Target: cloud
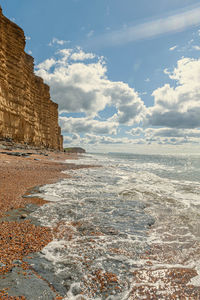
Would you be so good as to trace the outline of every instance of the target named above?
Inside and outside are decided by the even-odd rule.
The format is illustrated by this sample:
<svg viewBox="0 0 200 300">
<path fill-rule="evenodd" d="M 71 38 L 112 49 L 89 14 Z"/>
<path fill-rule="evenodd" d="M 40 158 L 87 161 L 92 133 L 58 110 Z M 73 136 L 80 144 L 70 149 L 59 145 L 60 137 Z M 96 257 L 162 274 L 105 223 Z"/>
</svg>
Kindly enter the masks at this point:
<svg viewBox="0 0 200 300">
<path fill-rule="evenodd" d="M 56 62 L 52 57 L 51 59 L 47 59 L 43 62 L 38 65 L 37 68 L 41 70 L 43 69 L 45 71 L 49 71 L 51 67 L 55 66 Z"/>
<path fill-rule="evenodd" d="M 200 126 L 200 122 L 199 118 L 200 114 L 200 108 L 196 109 L 198 110 L 192 109 L 184 113 L 182 113 L 175 111 L 171 111 L 162 113 L 160 112 L 156 112 L 156 110 L 154 110 L 153 114 L 150 119 L 149 123 L 153 126 L 166 126 L 180 128 L 195 128 Z"/>
<path fill-rule="evenodd" d="M 139 127 L 137 128 L 132 128 L 128 133 L 134 137 L 112 137 L 107 135 L 101 134 L 97 131 L 97 133 L 91 132 L 87 132 L 82 138 L 76 133 L 71 136 L 64 136 L 64 143 L 67 143 L 71 145 L 79 145 L 81 144 L 86 146 L 89 145 L 139 145 L 143 144 L 154 145 L 178 145 L 191 144 L 189 145 L 199 144 L 200 140 L 200 129 L 187 129 L 161 128 L 150 128 L 144 129 Z M 73 125 L 71 129 L 73 133 Z M 75 128 L 76 131 L 76 125 Z"/>
<path fill-rule="evenodd" d="M 187 129 L 169 128 L 149 128 L 145 130 L 145 136 L 149 138 L 150 137 L 176 137 L 181 138 L 179 137 L 186 138 L 200 138 L 200 129 Z"/>
<path fill-rule="evenodd" d="M 76 52 L 71 55 L 71 59 L 75 61 L 83 61 L 89 59 L 94 59 L 96 56 L 92 53 L 86 53 L 80 49 L 79 52 Z"/>
<path fill-rule="evenodd" d="M 169 138 L 163 138 L 161 137 L 156 139 L 154 138 L 146 139 L 146 142 L 149 144 L 153 144 L 170 145 L 181 145 L 189 143 L 191 143 L 191 141 L 186 140 L 188 139 L 182 138 L 173 138 L 175 137 Z"/>
<path fill-rule="evenodd" d="M 91 145 L 97 144 L 95 145 L 101 144 L 105 144 L 103 145 L 110 144 L 122 144 L 129 145 L 133 143 L 133 140 L 131 140 L 125 137 L 119 138 L 114 138 L 107 136 L 100 136 L 92 134 L 87 134 L 86 133 L 85 138 L 82 139 L 83 144 L 93 144 Z"/>
<path fill-rule="evenodd" d="M 111 98 L 111 101 L 112 105 L 116 107 L 117 111 L 117 112 L 110 120 L 117 122 L 121 124 L 132 125 L 135 123 L 140 123 L 142 120 L 145 114 L 146 109 L 144 104 L 140 98 L 137 92 L 126 84 L 122 82 L 109 82 L 105 90 L 105 94 L 106 96 Z"/>
<path fill-rule="evenodd" d="M 70 143 L 77 144 L 75 143 L 79 144 L 81 140 L 80 136 L 78 134 L 74 133 L 70 135 L 64 135 L 63 138 L 64 143 Z"/>
<path fill-rule="evenodd" d="M 194 47 L 193 45 L 193 49 L 199 51 L 200 51 L 200 46 L 195 45 Z"/>
<path fill-rule="evenodd" d="M 80 144 L 83 146 L 94 145 L 92 146 L 103 145 L 126 145 L 135 144 L 134 140 L 131 140 L 125 137 L 121 138 L 113 138 L 108 136 L 91 134 L 92 133 L 87 133 L 83 138 L 79 138 L 81 137 L 77 135 L 77 136 L 75 139 L 73 134 L 73 136 L 64 136 L 64 145 L 66 146 L 70 144 L 70 146 L 80 146 Z"/>
<path fill-rule="evenodd" d="M 94 30 L 90 30 L 87 34 L 87 37 L 90 38 L 94 35 Z"/>
<path fill-rule="evenodd" d="M 71 145 L 73 142 L 73 140 L 71 136 L 63 136 L 63 139 L 64 145 L 69 144 Z"/>
<path fill-rule="evenodd" d="M 178 145 L 191 144 L 189 145 L 199 144 L 200 140 L 200 129 L 187 129 L 181 130 L 183 129 L 163 128 L 149 128 L 145 129 L 139 128 L 133 128 L 128 133 L 133 135 L 133 138 L 127 137 L 113 137 L 91 133 L 86 133 L 82 139 L 78 134 L 74 134 L 71 136 L 64 136 L 64 142 L 74 146 L 81 144 L 86 146 L 89 145 L 97 146 L 98 145 L 123 145 L 127 146 L 134 145 Z"/>
<path fill-rule="evenodd" d="M 57 53 L 58 57 L 57 59 L 52 58 L 45 61 L 36 66 L 36 74 L 42 77 L 46 83 L 50 85 L 52 99 L 59 104 L 60 111 L 65 112 L 84 112 L 87 116 L 92 117 L 98 116 L 98 113 L 107 107 L 112 106 L 116 108 L 117 112 L 109 121 L 112 122 L 118 122 L 122 124 L 133 124 L 141 121 L 145 112 L 145 107 L 137 92 L 126 84 L 122 82 L 116 82 L 110 81 L 107 77 L 107 68 L 104 59 L 91 53 L 85 53 L 79 48 L 74 50 L 70 49 L 62 49 Z M 78 58 L 84 59 L 84 61 L 77 62 Z M 90 61 L 85 61 L 90 57 Z"/>
<path fill-rule="evenodd" d="M 110 99 L 106 98 L 102 92 L 102 88 L 106 82 L 105 72 L 106 74 L 106 67 L 99 61 L 95 63 L 87 64 L 80 62 L 72 64 L 68 62 L 70 56 L 70 52 L 65 49 L 65 54 L 63 49 L 61 53 L 62 58 L 57 60 L 54 70 L 50 71 L 44 69 L 43 64 L 46 65 L 46 61 L 41 64 L 37 66 L 36 74 L 40 76 L 44 79 L 46 83 L 50 85 L 51 93 L 53 100 L 57 102 L 61 111 L 72 112 L 84 112 L 88 115 L 96 115 L 98 111 L 103 110 L 110 101 Z"/>
<path fill-rule="evenodd" d="M 132 128 L 130 131 L 126 132 L 134 136 L 139 136 L 144 133 L 144 132 L 143 128 L 139 127 L 135 128 Z"/>
<path fill-rule="evenodd" d="M 105 47 L 111 46 L 124 45 L 124 44 L 139 40 L 152 38 L 166 34 L 183 31 L 188 28 L 192 26 L 200 24 L 200 17 L 199 19 L 200 11 L 200 7 L 199 5 L 194 8 L 189 7 L 186 11 L 178 13 L 162 18 L 150 21 L 137 25 L 124 27 L 120 30 L 113 31 L 105 34 L 94 39 L 90 42 L 90 46 L 107 46 Z"/>
<path fill-rule="evenodd" d="M 176 45 L 170 48 L 169 49 L 170 51 L 174 51 L 178 46 Z"/>
<path fill-rule="evenodd" d="M 199 143 L 199 138 L 195 138 L 181 137 L 171 137 L 155 136 L 145 137 L 145 144 L 153 144 L 170 145 L 174 145 L 195 144 Z"/>
<path fill-rule="evenodd" d="M 85 118 L 80 118 L 64 117 L 60 117 L 59 120 L 62 130 L 63 133 L 74 133 L 79 134 L 83 133 L 102 134 L 107 134 L 111 135 L 117 133 L 117 124 L 113 122 L 106 122 Z"/>
<path fill-rule="evenodd" d="M 47 59 L 36 66 L 36 74 L 42 77 L 50 86 L 52 99 L 58 103 L 60 112 L 63 112 L 59 119 L 64 137 L 64 142 L 73 145 L 112 145 L 161 144 L 181 145 L 184 144 L 194 144 L 200 142 L 200 70 L 200 59 L 183 58 L 177 61 L 177 66 L 171 71 L 165 68 L 164 72 L 173 82 L 173 84 L 166 84 L 153 91 L 154 105 L 150 107 L 146 107 L 137 92 L 127 84 L 123 82 L 110 81 L 107 75 L 107 66 L 104 58 L 91 53 L 86 53 L 79 46 L 75 49 L 64 49 L 57 51 L 54 57 Z M 66 117 L 64 113 L 82 113 L 83 117 Z M 109 118 L 105 119 L 103 110 L 109 108 L 113 113 Z M 126 137 L 119 137 L 120 128 L 126 128 Z M 135 125 L 144 126 L 135 128 Z M 125 124 L 128 128 L 120 126 Z"/>
<path fill-rule="evenodd" d="M 195 30 L 192 34 L 193 38 L 189 40 L 186 44 L 182 45 L 180 43 L 179 47 L 178 45 L 172 46 L 174 47 L 169 48 L 169 51 L 174 51 L 176 48 L 177 52 L 184 53 L 184 54 L 190 52 L 198 51 L 200 50 L 200 46 L 198 45 L 199 43 L 199 30 Z"/>
<path fill-rule="evenodd" d="M 47 45 L 52 46 L 57 45 L 62 46 L 66 44 L 70 43 L 70 41 L 62 40 L 60 40 L 54 37 L 50 43 Z"/>
<path fill-rule="evenodd" d="M 141 141 L 146 144 L 168 144 L 175 145 L 187 143 L 191 143 L 191 144 L 200 142 L 200 129 L 186 129 L 170 128 L 164 127 L 166 128 L 150 128 L 144 129 L 139 127 L 137 128 L 132 128 L 128 133 L 135 137 L 140 137 L 136 140 L 138 144 L 142 142 Z"/>
<path fill-rule="evenodd" d="M 169 78 L 177 82 L 177 86 L 173 87 L 168 84 L 166 84 L 162 87 L 155 90 L 152 94 L 154 98 L 154 106 L 148 109 L 146 119 L 145 125 L 160 126 L 168 127 L 173 128 L 196 128 L 200 127 L 200 84 L 199 86 L 200 78 L 200 59 L 183 58 L 178 61 L 177 66 L 171 74 L 167 69 L 164 73 L 168 74 Z"/>
</svg>

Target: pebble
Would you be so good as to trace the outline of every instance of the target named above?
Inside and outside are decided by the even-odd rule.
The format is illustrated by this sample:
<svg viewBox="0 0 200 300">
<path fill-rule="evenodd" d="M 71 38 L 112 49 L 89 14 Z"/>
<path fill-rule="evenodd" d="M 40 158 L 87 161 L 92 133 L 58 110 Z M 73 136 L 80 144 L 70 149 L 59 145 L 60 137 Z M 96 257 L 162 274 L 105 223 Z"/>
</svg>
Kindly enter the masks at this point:
<svg viewBox="0 0 200 300">
<path fill-rule="evenodd" d="M 22 214 L 20 217 L 20 219 L 26 219 L 27 218 L 27 214 Z"/>
</svg>

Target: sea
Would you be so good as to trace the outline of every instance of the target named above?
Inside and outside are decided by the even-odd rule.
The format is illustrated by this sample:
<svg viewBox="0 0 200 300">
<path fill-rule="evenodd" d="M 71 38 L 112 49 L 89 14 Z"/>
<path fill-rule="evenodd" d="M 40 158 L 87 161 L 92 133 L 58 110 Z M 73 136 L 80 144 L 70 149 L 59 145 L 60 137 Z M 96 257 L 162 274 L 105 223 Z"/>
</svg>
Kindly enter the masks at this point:
<svg viewBox="0 0 200 300">
<path fill-rule="evenodd" d="M 184 286 L 191 285 L 197 288 L 200 286 L 200 154 L 190 155 L 185 154 L 169 155 L 151 155 L 122 153 L 84 154 L 77 160 L 66 160 L 66 164 L 89 165 L 93 167 L 63 171 L 71 176 L 53 184 L 48 184 L 41 187 L 37 196 L 44 198 L 50 202 L 35 211 L 32 216 L 44 226 L 54 228 L 54 240 L 47 245 L 40 253 L 44 269 L 53 275 L 52 282 L 63 297 L 70 300 L 97 299 L 121 300 L 132 299 L 169 299 L 180 289 Z M 185 272 L 184 282 L 180 283 L 181 270 Z M 175 276 L 169 276 L 169 270 L 174 270 Z M 157 297 L 151 298 L 154 292 Z"/>
</svg>

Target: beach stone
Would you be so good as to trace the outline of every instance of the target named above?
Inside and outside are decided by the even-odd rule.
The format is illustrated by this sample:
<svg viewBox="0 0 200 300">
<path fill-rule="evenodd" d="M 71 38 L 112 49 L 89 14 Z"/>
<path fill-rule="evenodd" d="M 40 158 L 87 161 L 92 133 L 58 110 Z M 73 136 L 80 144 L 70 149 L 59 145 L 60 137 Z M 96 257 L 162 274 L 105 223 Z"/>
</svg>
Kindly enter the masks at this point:
<svg viewBox="0 0 200 300">
<path fill-rule="evenodd" d="M 2 263 L 0 263 L 0 267 L 5 267 L 6 265 Z"/>
<path fill-rule="evenodd" d="M 18 265 L 18 266 L 22 264 L 22 261 L 18 260 L 14 260 L 13 263 L 14 265 Z"/>
<path fill-rule="evenodd" d="M 27 204 L 24 208 L 14 209 L 12 209 L 7 212 L 6 212 L 4 217 L 0 218 L 1 221 L 19 221 L 19 222 L 27 218 L 29 218 L 29 214 L 35 211 L 38 207 L 37 205 L 31 204 Z"/>
<path fill-rule="evenodd" d="M 27 153 L 17 152 L 0 152 L 2 154 L 4 154 L 12 156 L 24 157 L 28 157 L 31 155 Z"/>
<path fill-rule="evenodd" d="M 39 278 L 32 272 L 30 270 L 26 272 L 28 274 L 26 275 L 23 274 L 25 273 L 23 269 L 19 267 L 14 267 L 10 273 L 6 273 L 4 276 L 0 276 L 0 289 L 8 288 L 8 294 L 11 296 L 19 296 L 23 295 L 25 296 L 27 300 L 39 300 L 37 299 L 44 300 L 53 300 L 56 296 L 57 295 L 53 292 L 45 281 Z"/>
<path fill-rule="evenodd" d="M 81 287 L 76 285 L 72 287 L 72 292 L 74 296 L 75 294 L 75 296 L 80 294 L 82 290 L 83 289 L 79 288 Z"/>
<path fill-rule="evenodd" d="M 22 219 L 26 219 L 27 218 L 27 214 L 23 214 L 19 217 Z"/>
</svg>

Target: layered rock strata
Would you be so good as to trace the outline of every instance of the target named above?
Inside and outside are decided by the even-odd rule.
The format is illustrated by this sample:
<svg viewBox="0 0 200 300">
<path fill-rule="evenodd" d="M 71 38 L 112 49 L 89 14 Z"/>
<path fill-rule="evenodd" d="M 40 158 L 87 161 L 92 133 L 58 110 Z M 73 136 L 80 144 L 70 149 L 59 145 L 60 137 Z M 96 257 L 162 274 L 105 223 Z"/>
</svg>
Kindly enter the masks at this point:
<svg viewBox="0 0 200 300">
<path fill-rule="evenodd" d="M 46 148 L 58 150 L 63 150 L 63 141 L 60 128 L 58 125 L 58 105 L 50 99 L 49 86 L 45 84 L 42 79 L 34 74 L 34 59 L 24 51 L 25 45 L 25 38 L 23 30 L 4 16 L 0 6 L 0 139 L 10 139 L 17 143 L 25 144 L 42 148 Z"/>
</svg>

